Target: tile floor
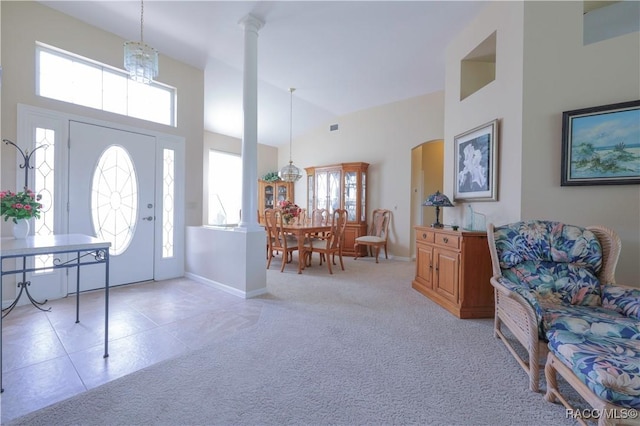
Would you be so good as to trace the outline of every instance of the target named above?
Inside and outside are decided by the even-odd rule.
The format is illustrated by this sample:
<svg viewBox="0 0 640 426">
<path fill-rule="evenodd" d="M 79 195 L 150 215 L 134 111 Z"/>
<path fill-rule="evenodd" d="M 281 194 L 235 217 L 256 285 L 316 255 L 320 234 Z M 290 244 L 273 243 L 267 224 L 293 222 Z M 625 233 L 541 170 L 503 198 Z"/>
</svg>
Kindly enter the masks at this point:
<svg viewBox="0 0 640 426">
<path fill-rule="evenodd" d="M 142 283 L 112 288 L 110 292 L 109 342 L 109 357 L 104 359 L 104 290 L 98 290 L 80 294 L 80 323 L 75 323 L 75 296 L 48 302 L 52 312 L 42 312 L 29 305 L 17 307 L 3 319 L 2 377 L 4 392 L 0 397 L 1 419 L 2 423 L 164 360 L 203 346 L 219 338 L 255 324 L 260 314 L 261 303 L 252 299 L 246 300 L 185 278 L 165 281 Z"/>
</svg>

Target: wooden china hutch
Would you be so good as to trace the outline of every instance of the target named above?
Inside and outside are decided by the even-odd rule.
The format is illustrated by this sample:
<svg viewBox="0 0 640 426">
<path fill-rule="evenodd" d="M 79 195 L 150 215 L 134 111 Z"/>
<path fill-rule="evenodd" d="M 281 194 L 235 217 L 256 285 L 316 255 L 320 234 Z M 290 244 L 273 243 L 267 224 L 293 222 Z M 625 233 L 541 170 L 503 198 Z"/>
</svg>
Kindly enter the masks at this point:
<svg viewBox="0 0 640 426">
<path fill-rule="evenodd" d="M 307 174 L 307 211 L 311 212 L 315 209 L 326 209 L 331 216 L 335 209 L 346 209 L 348 214 L 343 251 L 345 255 L 355 255 L 354 244 L 357 237 L 367 234 L 367 174 L 369 163 L 354 162 L 315 167 L 304 168 Z M 366 256 L 366 246 L 361 246 L 360 255 Z"/>
<path fill-rule="evenodd" d="M 270 208 L 277 208 L 280 201 L 289 200 L 294 202 L 294 182 L 276 181 L 270 181 L 258 180 L 258 219 L 260 224 L 264 224 L 264 210 Z"/>
</svg>

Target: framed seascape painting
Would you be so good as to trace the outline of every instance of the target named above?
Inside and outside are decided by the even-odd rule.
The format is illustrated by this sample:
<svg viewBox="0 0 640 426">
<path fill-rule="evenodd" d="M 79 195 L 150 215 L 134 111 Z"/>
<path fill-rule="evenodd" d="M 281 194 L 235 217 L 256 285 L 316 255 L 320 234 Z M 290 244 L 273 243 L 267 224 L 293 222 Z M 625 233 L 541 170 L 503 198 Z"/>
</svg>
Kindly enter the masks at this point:
<svg viewBox="0 0 640 426">
<path fill-rule="evenodd" d="M 498 181 L 498 121 L 497 119 L 459 135 L 454 138 L 455 177 L 456 183 L 454 187 L 454 200 L 461 201 L 496 201 L 498 197 L 497 185 Z"/>
<path fill-rule="evenodd" d="M 640 100 L 563 112 L 562 141 L 562 159 L 561 186 L 589 185 L 640 184 Z"/>
</svg>

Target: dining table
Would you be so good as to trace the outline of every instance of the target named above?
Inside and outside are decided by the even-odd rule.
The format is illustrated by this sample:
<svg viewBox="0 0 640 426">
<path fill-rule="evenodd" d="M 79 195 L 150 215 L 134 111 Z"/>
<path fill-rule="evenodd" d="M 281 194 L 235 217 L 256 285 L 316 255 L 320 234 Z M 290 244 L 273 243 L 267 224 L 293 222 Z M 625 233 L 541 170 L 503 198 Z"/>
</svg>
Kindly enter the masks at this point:
<svg viewBox="0 0 640 426">
<path fill-rule="evenodd" d="M 298 274 L 301 274 L 304 268 L 305 250 L 305 245 L 304 245 L 306 236 L 313 234 L 325 233 L 331 231 L 331 224 L 319 224 L 311 222 L 302 222 L 292 221 L 290 224 L 283 223 L 282 228 L 283 231 L 296 237 L 298 244 L 299 259 L 298 266 Z"/>
</svg>

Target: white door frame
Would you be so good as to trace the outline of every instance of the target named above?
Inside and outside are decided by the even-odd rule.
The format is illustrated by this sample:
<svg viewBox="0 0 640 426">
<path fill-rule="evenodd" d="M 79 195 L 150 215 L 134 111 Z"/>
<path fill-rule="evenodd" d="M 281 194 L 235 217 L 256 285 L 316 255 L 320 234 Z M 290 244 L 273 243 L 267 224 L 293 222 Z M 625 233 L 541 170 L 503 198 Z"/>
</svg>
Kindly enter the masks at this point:
<svg viewBox="0 0 640 426">
<path fill-rule="evenodd" d="M 32 150 L 35 143 L 33 134 L 36 127 L 54 128 L 56 132 L 55 177 L 57 195 L 54 205 L 55 224 L 53 229 L 56 234 L 68 233 L 67 213 L 68 193 L 68 159 L 69 121 L 75 121 L 127 131 L 150 135 L 156 137 L 156 146 L 155 159 L 156 163 L 155 202 L 158 207 L 154 229 L 155 240 L 154 261 L 154 280 L 160 280 L 184 276 L 185 242 L 185 141 L 184 137 L 92 118 L 22 104 L 18 104 L 17 146 Z M 163 243 L 165 219 L 170 217 L 163 208 L 163 186 L 164 154 L 165 150 L 173 151 L 174 159 L 173 167 L 174 175 L 174 183 L 173 235 L 173 256 L 163 257 Z M 36 296 L 40 294 L 48 298 L 63 297 L 76 290 L 68 287 L 65 270 L 56 270 L 63 275 L 60 285 L 51 285 L 51 280 L 47 279 L 48 287 L 44 291 L 45 282 L 37 283 L 32 281 L 33 292 Z M 17 184 L 22 185 L 24 170 L 18 168 Z M 33 182 L 32 176 L 29 181 Z"/>
</svg>

